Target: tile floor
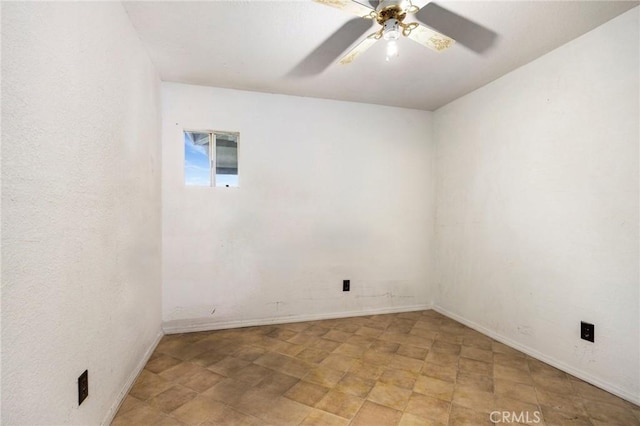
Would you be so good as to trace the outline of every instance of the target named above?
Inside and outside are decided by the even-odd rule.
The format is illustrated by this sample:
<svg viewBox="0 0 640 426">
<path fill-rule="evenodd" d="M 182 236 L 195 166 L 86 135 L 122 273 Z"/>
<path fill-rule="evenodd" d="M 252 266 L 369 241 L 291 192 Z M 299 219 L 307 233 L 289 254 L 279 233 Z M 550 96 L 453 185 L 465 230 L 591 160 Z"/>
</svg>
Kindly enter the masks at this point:
<svg viewBox="0 0 640 426">
<path fill-rule="evenodd" d="M 113 425 L 400 425 L 472 425 L 521 423 L 544 425 L 640 425 L 640 408 L 485 336 L 433 311 L 424 311 L 164 336 L 114 418 Z"/>
</svg>

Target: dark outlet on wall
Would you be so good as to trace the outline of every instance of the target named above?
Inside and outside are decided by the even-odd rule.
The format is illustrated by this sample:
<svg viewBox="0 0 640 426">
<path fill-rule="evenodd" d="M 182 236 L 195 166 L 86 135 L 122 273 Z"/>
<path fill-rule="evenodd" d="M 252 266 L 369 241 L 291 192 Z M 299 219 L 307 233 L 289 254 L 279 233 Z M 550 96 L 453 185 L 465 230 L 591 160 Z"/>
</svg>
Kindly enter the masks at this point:
<svg viewBox="0 0 640 426">
<path fill-rule="evenodd" d="M 350 291 L 350 280 L 343 280 L 343 291 Z"/>
<path fill-rule="evenodd" d="M 581 338 L 588 341 L 593 342 L 594 342 L 594 324 L 587 323 L 582 321 L 581 324 Z"/>
<path fill-rule="evenodd" d="M 78 381 L 78 397 L 79 405 L 87 398 L 88 394 L 88 370 L 86 370 L 79 376 Z"/>
</svg>

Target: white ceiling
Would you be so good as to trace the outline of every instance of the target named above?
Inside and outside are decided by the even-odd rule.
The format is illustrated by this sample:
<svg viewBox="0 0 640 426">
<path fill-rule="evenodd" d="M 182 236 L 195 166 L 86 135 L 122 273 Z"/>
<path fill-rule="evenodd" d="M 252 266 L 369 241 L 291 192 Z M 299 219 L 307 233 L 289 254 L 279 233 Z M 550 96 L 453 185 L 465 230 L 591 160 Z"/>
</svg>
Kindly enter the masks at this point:
<svg viewBox="0 0 640 426">
<path fill-rule="evenodd" d="M 637 1 L 440 1 L 433 3 L 496 33 L 494 44 L 482 53 L 477 53 L 460 43 L 440 53 L 432 51 L 408 39 L 399 40 L 400 56 L 391 62 L 385 62 L 385 43 L 380 41 L 349 65 L 332 64 L 321 73 L 302 77 L 294 74 L 306 57 L 342 26 L 354 17 L 342 11 L 310 1 L 291 1 L 234 1 L 166 2 L 124 2 L 125 8 L 158 70 L 162 80 L 219 87 L 388 105 L 427 110 L 433 110 L 496 79 L 514 69 L 558 47 L 637 5 Z M 349 40 L 337 40 L 346 47 L 350 46 Z M 372 28 L 366 34 L 377 30 L 377 23 Z M 405 22 L 414 20 L 410 15 Z"/>
</svg>

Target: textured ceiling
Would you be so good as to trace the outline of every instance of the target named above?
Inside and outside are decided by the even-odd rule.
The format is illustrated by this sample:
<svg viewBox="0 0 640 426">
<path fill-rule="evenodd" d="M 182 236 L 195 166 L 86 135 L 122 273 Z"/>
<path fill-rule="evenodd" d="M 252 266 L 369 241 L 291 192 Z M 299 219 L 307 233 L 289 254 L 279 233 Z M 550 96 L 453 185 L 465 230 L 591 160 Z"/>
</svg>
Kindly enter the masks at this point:
<svg viewBox="0 0 640 426">
<path fill-rule="evenodd" d="M 433 1 L 431 18 L 435 29 L 449 11 L 496 34 L 493 44 L 485 50 L 474 48 L 473 43 L 459 43 L 439 54 L 405 38 L 399 41 L 400 57 L 386 63 L 384 42 L 378 42 L 349 65 L 332 64 L 322 71 L 321 65 L 300 74 L 300 67 L 312 59 L 318 64 L 328 63 L 328 58 L 321 58 L 323 50 L 347 49 L 357 43 L 344 38 L 333 39 L 323 44 L 331 35 L 354 17 L 342 11 L 310 1 L 235 1 L 168 2 L 123 2 L 132 22 L 164 81 L 388 105 L 427 110 L 433 110 L 494 80 L 598 26 L 638 4 L 624 1 Z M 323 46 L 318 55 L 308 57 L 318 46 Z M 377 24 L 372 24 L 367 33 L 377 30 Z M 414 20 L 414 16 L 407 16 L 406 22 Z"/>
</svg>

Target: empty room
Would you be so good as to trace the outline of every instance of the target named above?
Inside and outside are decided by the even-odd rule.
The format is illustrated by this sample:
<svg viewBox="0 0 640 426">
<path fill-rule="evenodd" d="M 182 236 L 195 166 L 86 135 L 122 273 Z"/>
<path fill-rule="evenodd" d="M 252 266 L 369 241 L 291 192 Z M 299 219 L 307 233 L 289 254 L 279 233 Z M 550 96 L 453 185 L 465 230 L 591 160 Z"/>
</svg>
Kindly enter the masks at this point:
<svg viewBox="0 0 640 426">
<path fill-rule="evenodd" d="M 231 1 L 1 1 L 1 255 L 0 424 L 5 425 L 273 425 L 640 425 L 640 6 L 638 1 L 235 0 Z"/>
</svg>

